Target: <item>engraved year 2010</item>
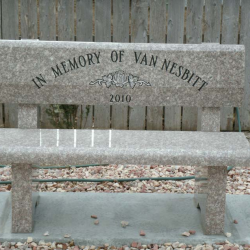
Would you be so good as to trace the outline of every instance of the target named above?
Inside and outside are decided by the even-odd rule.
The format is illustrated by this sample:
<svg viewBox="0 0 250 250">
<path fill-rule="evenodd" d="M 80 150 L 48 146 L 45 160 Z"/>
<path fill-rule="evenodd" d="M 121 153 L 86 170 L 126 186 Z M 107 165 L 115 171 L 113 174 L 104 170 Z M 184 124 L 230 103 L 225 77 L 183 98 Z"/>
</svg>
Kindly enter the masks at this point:
<svg viewBox="0 0 250 250">
<path fill-rule="evenodd" d="M 110 102 L 130 102 L 131 100 L 131 96 L 129 95 L 112 95 L 111 93 L 110 98 Z"/>
</svg>

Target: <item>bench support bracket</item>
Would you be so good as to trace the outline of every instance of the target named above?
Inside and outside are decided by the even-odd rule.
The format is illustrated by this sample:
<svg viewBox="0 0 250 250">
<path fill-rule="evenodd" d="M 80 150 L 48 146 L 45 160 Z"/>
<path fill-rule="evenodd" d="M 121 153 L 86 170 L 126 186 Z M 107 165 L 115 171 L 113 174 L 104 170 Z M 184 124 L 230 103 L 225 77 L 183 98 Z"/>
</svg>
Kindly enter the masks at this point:
<svg viewBox="0 0 250 250">
<path fill-rule="evenodd" d="M 18 164 L 14 163 L 16 164 L 12 164 L 12 173 L 13 177 L 12 186 L 12 233 L 28 233 L 32 232 L 32 224 L 33 226 L 32 217 L 32 164 Z"/>
<path fill-rule="evenodd" d="M 25 129 L 36 129 L 38 124 L 38 109 L 37 105 L 27 104 L 19 104 L 18 107 L 18 128 Z"/>
<path fill-rule="evenodd" d="M 202 223 L 205 234 L 212 235 L 224 234 L 225 215 L 226 197 L 227 171 L 227 166 L 215 166 L 203 167 L 196 167 L 195 180 L 195 203 L 201 210 Z M 200 124 L 197 125 L 201 131 L 210 132 L 220 132 L 220 108 L 212 107 L 214 108 L 204 108 L 200 109 Z"/>
</svg>

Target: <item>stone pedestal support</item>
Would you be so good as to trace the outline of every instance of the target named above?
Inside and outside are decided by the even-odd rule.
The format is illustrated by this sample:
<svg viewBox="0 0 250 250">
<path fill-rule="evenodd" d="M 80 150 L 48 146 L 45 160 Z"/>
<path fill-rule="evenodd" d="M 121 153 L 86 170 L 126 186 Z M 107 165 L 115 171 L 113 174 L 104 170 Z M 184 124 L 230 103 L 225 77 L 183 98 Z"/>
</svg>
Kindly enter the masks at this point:
<svg viewBox="0 0 250 250">
<path fill-rule="evenodd" d="M 208 167 L 196 167 L 196 187 L 195 200 L 196 204 L 201 210 L 202 224 L 205 234 L 210 235 L 224 234 L 225 215 L 226 195 L 227 173 L 227 166 L 210 166 Z"/>
<path fill-rule="evenodd" d="M 227 171 L 227 166 L 205 167 L 197 166 L 195 176 L 195 204 L 201 209 L 202 223 L 205 234 L 213 235 L 220 234 L 224 234 L 225 213 L 226 197 Z M 204 108 L 200 109 L 200 115 L 201 115 L 199 127 L 201 131 L 210 132 L 220 132 L 220 108 Z"/>
<path fill-rule="evenodd" d="M 12 233 L 28 233 L 32 232 L 32 226 L 33 224 L 32 219 L 33 215 L 32 210 L 32 165 L 28 164 L 18 164 L 14 163 L 16 164 L 12 164 L 12 174 L 13 178 L 12 185 Z"/>
</svg>

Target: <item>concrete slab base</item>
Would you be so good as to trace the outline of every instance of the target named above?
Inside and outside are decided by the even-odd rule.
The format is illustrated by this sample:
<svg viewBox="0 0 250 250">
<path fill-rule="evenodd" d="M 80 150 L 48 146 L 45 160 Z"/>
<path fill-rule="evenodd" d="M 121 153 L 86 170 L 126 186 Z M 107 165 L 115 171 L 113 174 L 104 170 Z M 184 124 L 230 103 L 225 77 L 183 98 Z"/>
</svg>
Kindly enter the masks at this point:
<svg viewBox="0 0 250 250">
<path fill-rule="evenodd" d="M 34 219 L 34 228 L 33 233 L 25 234 L 15 234 L 11 233 L 11 215 L 10 210 L 11 206 L 10 193 L 0 193 L 0 242 L 7 241 L 25 241 L 28 236 L 32 236 L 34 241 L 45 240 L 45 241 L 68 242 L 70 238 L 64 238 L 64 234 L 69 234 L 76 244 L 85 245 L 93 245 L 98 246 L 106 243 L 117 246 L 129 244 L 133 241 L 145 243 L 158 243 L 175 242 L 177 241 L 189 244 L 209 243 L 220 242 L 227 240 L 231 242 L 243 244 L 250 244 L 250 196 L 244 195 L 227 195 L 227 207 L 225 232 L 231 232 L 233 237 L 227 238 L 224 236 L 210 236 L 204 235 L 201 225 L 200 210 L 195 207 L 192 194 L 157 194 L 99 193 L 40 193 L 39 203 L 36 209 Z M 189 230 L 196 230 L 196 234 L 187 238 L 181 235 L 184 232 Z M 97 215 L 100 225 L 94 225 L 94 220 L 90 216 L 93 214 Z M 125 228 L 121 228 L 121 220 L 129 221 L 129 226 Z M 140 230 L 144 230 L 146 234 L 145 238 L 139 235 Z M 237 224 L 232 223 L 235 218 L 239 223 Z M 42 235 L 49 230 L 49 236 Z"/>
</svg>

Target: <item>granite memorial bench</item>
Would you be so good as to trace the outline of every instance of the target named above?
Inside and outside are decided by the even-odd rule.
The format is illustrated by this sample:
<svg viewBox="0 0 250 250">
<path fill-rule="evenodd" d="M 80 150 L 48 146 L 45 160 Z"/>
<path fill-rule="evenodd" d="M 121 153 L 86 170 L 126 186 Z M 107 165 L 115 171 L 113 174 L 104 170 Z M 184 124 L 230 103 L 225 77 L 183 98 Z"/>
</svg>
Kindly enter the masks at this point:
<svg viewBox="0 0 250 250">
<path fill-rule="evenodd" d="M 244 91 L 245 50 L 244 46 L 211 44 L 191 45 L 163 44 L 132 44 L 35 41 L 30 40 L 18 41 L 7 41 L 1 40 L 0 45 L 0 103 L 18 103 L 18 129 L 0 129 L 0 164 L 11 164 L 13 173 L 12 196 L 12 233 L 32 232 L 32 165 L 69 165 L 89 163 L 154 164 L 197 165 L 195 202 L 200 206 L 203 226 L 205 234 L 222 234 L 224 230 L 227 166 L 247 166 L 249 159 L 250 151 L 248 142 L 243 133 L 231 132 L 220 132 L 220 107 L 241 107 Z M 37 108 L 38 104 L 73 104 L 106 105 L 153 106 L 190 106 L 199 108 L 199 132 L 179 131 L 86 130 L 37 129 Z"/>
</svg>

